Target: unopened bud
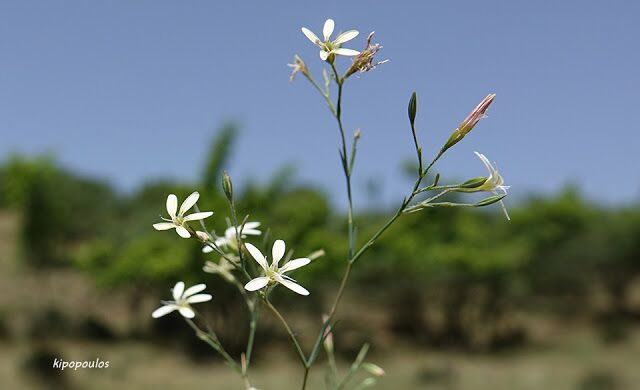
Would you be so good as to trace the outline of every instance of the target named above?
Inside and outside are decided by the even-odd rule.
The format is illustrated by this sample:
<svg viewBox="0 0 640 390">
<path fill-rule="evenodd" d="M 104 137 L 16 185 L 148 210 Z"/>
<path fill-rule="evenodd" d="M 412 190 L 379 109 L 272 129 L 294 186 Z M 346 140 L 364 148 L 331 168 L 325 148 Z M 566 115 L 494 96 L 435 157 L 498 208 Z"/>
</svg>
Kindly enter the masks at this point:
<svg viewBox="0 0 640 390">
<path fill-rule="evenodd" d="M 323 345 L 327 351 L 333 351 L 334 346 L 333 341 L 333 336 L 330 327 L 332 326 L 328 324 L 327 324 L 323 335 L 324 339 Z M 322 318 L 324 324 L 326 324 L 329 319 L 328 315 L 323 315 Z"/>
<path fill-rule="evenodd" d="M 486 112 L 496 96 L 495 94 L 488 94 L 461 123 L 452 134 L 443 149 L 447 149 L 454 145 L 461 140 L 473 129 L 480 119 L 486 117 Z"/>
<path fill-rule="evenodd" d="M 204 242 L 205 242 L 209 241 L 210 237 L 210 236 L 207 232 L 201 231 L 196 231 L 196 235 L 198 239 Z"/>
<path fill-rule="evenodd" d="M 223 173 L 222 182 L 223 190 L 228 200 L 231 201 L 233 200 L 233 188 L 231 179 L 228 173 L 226 171 Z"/>
<path fill-rule="evenodd" d="M 413 125 L 415 122 L 417 107 L 417 96 L 415 91 L 414 91 L 411 96 L 408 106 L 408 114 L 411 125 Z"/>
<path fill-rule="evenodd" d="M 380 367 L 372 363 L 365 362 L 362 366 L 366 371 L 375 376 L 380 377 L 385 375 L 385 370 Z"/>
<path fill-rule="evenodd" d="M 358 140 L 359 139 L 361 138 L 361 129 L 357 129 L 354 134 L 354 139 Z"/>
</svg>

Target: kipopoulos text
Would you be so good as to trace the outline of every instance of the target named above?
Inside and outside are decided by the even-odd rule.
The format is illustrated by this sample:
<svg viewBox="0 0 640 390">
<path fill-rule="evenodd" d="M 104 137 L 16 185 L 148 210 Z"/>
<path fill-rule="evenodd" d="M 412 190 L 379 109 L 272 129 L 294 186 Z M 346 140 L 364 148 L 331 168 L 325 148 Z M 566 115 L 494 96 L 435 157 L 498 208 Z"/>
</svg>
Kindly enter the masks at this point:
<svg viewBox="0 0 640 390">
<path fill-rule="evenodd" d="M 61 359 L 55 358 L 53 362 L 53 368 L 63 370 L 68 369 L 72 369 L 74 370 L 83 369 L 108 368 L 110 362 L 102 360 L 99 358 L 89 361 L 69 361 Z"/>
</svg>

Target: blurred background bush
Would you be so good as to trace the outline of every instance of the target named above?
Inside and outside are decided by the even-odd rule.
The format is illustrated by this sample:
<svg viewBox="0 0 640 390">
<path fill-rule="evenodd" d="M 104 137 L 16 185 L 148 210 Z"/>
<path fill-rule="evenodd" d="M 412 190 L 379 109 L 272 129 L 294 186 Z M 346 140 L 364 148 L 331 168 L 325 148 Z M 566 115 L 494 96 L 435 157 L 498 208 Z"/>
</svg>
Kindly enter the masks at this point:
<svg viewBox="0 0 640 390">
<path fill-rule="evenodd" d="M 640 316 L 640 206 L 603 207 L 581 198 L 578 189 L 569 187 L 555 195 L 510 202 L 511 223 L 506 221 L 498 208 L 472 211 L 462 209 L 430 210 L 403 217 L 356 267 L 336 332 L 338 353 L 348 359 L 365 340 L 376 346 L 372 355 L 390 368 L 386 386 L 402 384 L 419 388 L 485 388 L 469 385 L 484 369 L 493 371 L 487 388 L 528 388 L 518 366 L 538 367 L 541 377 L 529 383 L 557 388 L 596 389 L 632 388 L 636 373 L 626 364 L 615 363 L 640 353 L 638 325 Z M 133 387 L 152 386 L 154 378 L 169 387 L 187 383 L 199 386 L 215 379 L 193 373 L 211 365 L 223 370 L 215 355 L 196 339 L 178 318 L 170 316 L 151 322 L 150 313 L 175 281 L 206 282 L 215 299 L 205 312 L 229 350 L 239 354 L 244 344 L 246 315 L 236 291 L 200 269 L 207 258 L 197 243 L 151 229 L 170 191 L 182 198 L 195 189 L 202 193 L 200 208 L 216 212 L 209 222 L 219 233 L 226 228 L 227 207 L 219 186 L 221 172 L 230 157 L 238 131 L 229 123 L 216 133 L 198 183 L 151 181 L 130 194 L 120 194 L 104 182 L 63 168 L 52 156 L 10 156 L 0 166 L 0 250 L 1 262 L 0 343 L 6 346 L 2 359 L 22 362 L 4 370 L 17 386 L 73 387 L 95 381 L 98 374 L 49 372 L 49 357 L 113 359 L 115 374 L 100 374 L 97 389 L 125 380 Z M 248 182 L 238 185 L 238 208 L 304 255 L 322 247 L 327 254 L 295 276 L 313 293 L 306 300 L 278 290 L 275 298 L 291 317 L 303 339 L 310 343 L 344 265 L 345 241 L 345 211 L 332 205 L 324 192 L 312 186 L 298 184 L 286 166 L 263 184 Z M 286 336 L 265 311 L 258 337 L 256 364 L 268 365 L 273 354 L 287 361 Z M 358 213 L 359 238 L 368 237 L 392 210 L 372 207 Z M 157 375 L 132 375 L 124 365 L 142 366 L 152 354 L 151 366 L 177 365 L 176 374 L 160 380 Z M 263 381 L 276 381 L 265 370 Z"/>
</svg>

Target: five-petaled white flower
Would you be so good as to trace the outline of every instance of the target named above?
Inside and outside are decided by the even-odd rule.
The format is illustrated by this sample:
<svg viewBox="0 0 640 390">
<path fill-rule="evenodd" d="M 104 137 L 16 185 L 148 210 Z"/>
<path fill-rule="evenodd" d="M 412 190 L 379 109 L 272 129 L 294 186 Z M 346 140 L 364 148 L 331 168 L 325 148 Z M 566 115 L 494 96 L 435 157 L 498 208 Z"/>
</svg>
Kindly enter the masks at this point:
<svg viewBox="0 0 640 390">
<path fill-rule="evenodd" d="M 283 257 L 285 253 L 285 242 L 282 240 L 276 240 L 273 245 L 272 252 L 273 257 L 271 266 L 269 266 L 265 257 L 258 248 L 247 242 L 245 246 L 251 255 L 264 271 L 265 275 L 260 277 L 254 278 L 245 285 L 245 289 L 249 291 L 256 291 L 266 286 L 271 283 L 279 283 L 299 294 L 308 296 L 309 292 L 305 288 L 301 286 L 293 279 L 283 274 L 308 264 L 312 261 L 308 258 L 298 258 L 287 262 L 281 267 L 279 267 L 279 262 Z"/>
<path fill-rule="evenodd" d="M 174 311 L 178 310 L 181 315 L 186 318 L 195 318 L 195 313 L 191 307 L 191 304 L 205 302 L 211 300 L 212 296 L 209 294 L 197 294 L 206 288 L 206 284 L 198 284 L 188 288 L 185 291 L 185 285 L 182 281 L 178 281 L 172 290 L 173 301 L 162 301 L 163 305 L 152 313 L 152 318 L 158 318 Z"/>
<path fill-rule="evenodd" d="M 231 227 L 226 229 L 223 237 L 219 237 L 215 239 L 214 244 L 219 248 L 229 248 L 233 250 L 237 250 L 237 234 L 243 239 L 248 235 L 260 235 L 261 231 L 257 229 L 260 225 L 260 222 L 246 222 L 243 226 Z M 207 245 L 203 247 L 202 251 L 205 253 L 211 253 L 214 249 L 212 247 Z"/>
<path fill-rule="evenodd" d="M 507 195 L 507 190 L 511 187 L 503 185 L 504 180 L 497 170 L 490 162 L 485 155 L 478 152 L 474 152 L 480 159 L 488 170 L 489 175 L 484 183 L 480 186 L 474 189 L 477 191 L 485 191 L 493 193 L 498 196 L 498 190 Z M 511 220 L 504 204 L 501 199 L 500 203 L 503 210 L 507 219 Z"/>
<path fill-rule="evenodd" d="M 194 192 L 186 198 L 178 210 L 178 201 L 176 195 L 171 194 L 167 197 L 166 208 L 170 218 L 169 219 L 160 217 L 166 222 L 157 223 L 152 226 L 157 230 L 167 230 L 175 228 L 178 235 L 184 238 L 189 238 L 192 236 L 186 227 L 188 222 L 204 219 L 212 215 L 214 212 L 198 212 L 188 215 L 184 215 L 190 208 L 194 206 L 199 198 L 199 192 Z"/>
<path fill-rule="evenodd" d="M 340 46 L 344 43 L 351 40 L 357 36 L 359 32 L 355 30 L 346 31 L 338 35 L 335 40 L 331 41 L 330 39 L 334 29 L 334 21 L 331 19 L 326 19 L 323 29 L 323 35 L 324 41 L 322 41 L 310 30 L 304 27 L 301 28 L 304 35 L 313 43 L 321 49 L 319 53 L 321 59 L 325 61 L 332 55 L 356 56 L 361 53 L 355 50 L 343 48 Z"/>
</svg>

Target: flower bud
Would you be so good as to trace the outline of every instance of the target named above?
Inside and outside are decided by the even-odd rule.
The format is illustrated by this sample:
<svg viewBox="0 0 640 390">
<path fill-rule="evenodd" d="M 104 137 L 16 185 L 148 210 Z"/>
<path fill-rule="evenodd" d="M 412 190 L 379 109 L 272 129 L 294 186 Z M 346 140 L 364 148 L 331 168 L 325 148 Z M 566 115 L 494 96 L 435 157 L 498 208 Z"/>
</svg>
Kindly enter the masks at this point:
<svg viewBox="0 0 640 390">
<path fill-rule="evenodd" d="M 228 200 L 231 201 L 233 200 L 233 188 L 231 179 L 228 173 L 225 171 L 223 174 L 222 182 L 223 188 L 223 190 Z"/>
<path fill-rule="evenodd" d="M 417 107 L 417 96 L 415 91 L 414 91 L 411 96 L 408 106 L 408 115 L 412 126 L 414 125 L 415 121 Z"/>
<path fill-rule="evenodd" d="M 323 337 L 324 335 L 324 340 L 323 344 L 326 350 L 332 352 L 334 348 L 333 339 L 333 335 L 330 328 L 330 325 L 327 325 Z M 329 319 L 328 315 L 323 315 L 322 318 L 323 323 L 326 323 Z"/>
<path fill-rule="evenodd" d="M 197 238 L 203 242 L 205 242 L 209 241 L 210 237 L 210 236 L 207 232 L 201 231 L 196 231 L 196 234 Z"/>
<path fill-rule="evenodd" d="M 486 112 L 496 96 L 495 94 L 490 94 L 485 97 L 465 119 L 461 123 L 452 134 L 443 148 L 445 150 L 451 147 L 464 138 L 474 127 L 480 119 L 486 117 Z"/>
<path fill-rule="evenodd" d="M 372 363 L 365 362 L 362 366 L 366 371 L 375 376 L 380 377 L 385 375 L 385 370 L 380 367 Z"/>
</svg>

